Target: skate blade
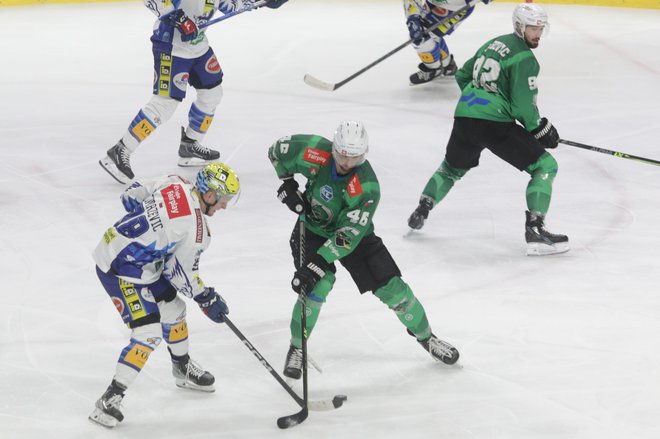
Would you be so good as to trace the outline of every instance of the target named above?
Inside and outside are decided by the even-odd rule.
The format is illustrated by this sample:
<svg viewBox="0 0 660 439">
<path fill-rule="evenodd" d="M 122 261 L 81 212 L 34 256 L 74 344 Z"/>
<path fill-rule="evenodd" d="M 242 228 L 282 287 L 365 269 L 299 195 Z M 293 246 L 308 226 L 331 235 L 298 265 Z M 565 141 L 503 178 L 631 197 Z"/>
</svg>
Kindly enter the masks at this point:
<svg viewBox="0 0 660 439">
<path fill-rule="evenodd" d="M 180 157 L 177 163 L 179 167 L 198 167 L 205 166 L 215 161 L 221 160 L 220 158 L 213 160 L 205 160 L 195 157 L 190 158 L 186 158 Z"/>
<path fill-rule="evenodd" d="M 101 409 L 97 408 L 89 415 L 88 419 L 93 422 L 107 428 L 113 428 L 117 426 L 119 422 L 117 419 L 105 413 Z"/>
<path fill-rule="evenodd" d="M 569 251 L 570 247 L 568 242 L 562 242 L 554 245 L 550 245 L 542 243 L 528 243 L 527 248 L 527 256 L 542 256 L 565 253 Z"/>
<path fill-rule="evenodd" d="M 125 184 L 130 183 L 131 179 L 120 171 L 118 169 L 109 157 L 105 156 L 103 159 L 99 160 L 99 165 L 109 174 L 117 181 L 120 183 Z"/>
<path fill-rule="evenodd" d="M 215 389 L 213 385 L 207 386 L 200 386 L 185 380 L 177 379 L 176 382 L 176 386 L 184 389 L 204 392 L 209 393 L 215 392 Z"/>
</svg>

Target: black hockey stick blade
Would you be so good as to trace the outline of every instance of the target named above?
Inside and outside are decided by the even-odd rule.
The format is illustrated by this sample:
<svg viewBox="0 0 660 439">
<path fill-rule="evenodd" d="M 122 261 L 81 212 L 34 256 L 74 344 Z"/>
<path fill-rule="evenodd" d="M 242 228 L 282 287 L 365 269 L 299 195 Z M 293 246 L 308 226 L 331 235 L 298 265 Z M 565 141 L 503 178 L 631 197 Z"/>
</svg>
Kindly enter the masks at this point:
<svg viewBox="0 0 660 439">
<path fill-rule="evenodd" d="M 297 425 L 305 421 L 309 414 L 307 407 L 303 407 L 301 411 L 295 414 L 278 418 L 277 424 L 280 429 L 286 429 Z"/>
</svg>

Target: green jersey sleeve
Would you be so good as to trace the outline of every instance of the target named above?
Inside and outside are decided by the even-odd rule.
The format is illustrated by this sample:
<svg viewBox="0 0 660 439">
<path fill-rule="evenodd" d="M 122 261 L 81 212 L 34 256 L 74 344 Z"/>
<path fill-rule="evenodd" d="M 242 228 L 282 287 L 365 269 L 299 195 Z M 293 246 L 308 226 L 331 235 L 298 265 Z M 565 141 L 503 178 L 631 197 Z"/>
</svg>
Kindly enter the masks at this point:
<svg viewBox="0 0 660 439">
<path fill-rule="evenodd" d="M 323 164 L 330 161 L 330 154 L 320 150 L 314 149 L 323 146 L 332 145 L 329 140 L 317 135 L 300 135 L 287 136 L 279 139 L 268 149 L 268 157 L 276 171 L 278 178 L 282 179 L 298 173 L 302 174 L 309 178 L 309 174 L 315 169 L 309 163 L 317 162 Z M 307 151 L 309 149 L 318 153 L 318 157 L 310 157 L 313 152 Z"/>
</svg>

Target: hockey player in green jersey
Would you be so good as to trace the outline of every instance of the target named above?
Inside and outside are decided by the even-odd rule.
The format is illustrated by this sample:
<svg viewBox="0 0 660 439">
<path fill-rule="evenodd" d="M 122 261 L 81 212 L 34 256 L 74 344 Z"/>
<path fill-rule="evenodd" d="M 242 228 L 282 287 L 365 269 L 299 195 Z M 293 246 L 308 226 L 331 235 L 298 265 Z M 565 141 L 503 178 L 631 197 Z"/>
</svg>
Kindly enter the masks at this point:
<svg viewBox="0 0 660 439">
<path fill-rule="evenodd" d="M 456 182 L 472 168 L 478 166 L 481 152 L 486 148 L 505 161 L 531 177 L 526 190 L 526 226 L 527 255 L 543 255 L 561 253 L 569 250 L 568 238 L 564 235 L 552 234 L 545 229 L 544 220 L 550 204 L 553 180 L 557 173 L 557 161 L 544 149 L 558 147 L 559 136 L 556 129 L 545 117 L 541 119 L 536 103 L 539 65 L 531 50 L 538 47 L 541 36 L 548 26 L 547 15 L 537 3 L 525 3 L 517 6 L 513 13 L 514 33 L 500 36 L 485 43 L 477 52 L 456 74 L 456 79 L 462 91 L 455 113 L 454 125 L 447 146 L 445 158 L 423 189 L 418 206 L 408 219 L 408 225 L 413 229 L 421 229 L 431 209 L 444 198 Z"/>
<path fill-rule="evenodd" d="M 344 121 L 336 129 L 333 141 L 317 135 L 295 135 L 281 138 L 270 147 L 268 155 L 282 184 L 277 192 L 279 200 L 296 214 L 305 214 L 305 261 L 299 261 L 300 237 L 298 227 L 294 227 L 290 242 L 294 263 L 297 268 L 292 281 L 292 289 L 298 293 L 306 291 L 306 330 L 308 338 L 316 323 L 322 307 L 335 282 L 336 261 L 347 269 L 361 294 L 370 291 L 393 311 L 409 332 L 433 358 L 446 364 L 454 364 L 460 355 L 453 346 L 439 339 L 432 333 L 424 309 L 407 284 L 402 280 L 400 270 L 382 241 L 374 232 L 373 220 L 380 198 L 380 187 L 374 171 L 366 158 L 368 150 L 368 137 L 362 122 Z M 301 305 L 299 300 L 293 308 L 291 324 L 291 345 L 286 358 L 284 375 L 295 380 L 301 377 L 302 362 Z M 301 174 L 307 180 L 304 192 L 300 192 L 294 174 Z"/>
</svg>

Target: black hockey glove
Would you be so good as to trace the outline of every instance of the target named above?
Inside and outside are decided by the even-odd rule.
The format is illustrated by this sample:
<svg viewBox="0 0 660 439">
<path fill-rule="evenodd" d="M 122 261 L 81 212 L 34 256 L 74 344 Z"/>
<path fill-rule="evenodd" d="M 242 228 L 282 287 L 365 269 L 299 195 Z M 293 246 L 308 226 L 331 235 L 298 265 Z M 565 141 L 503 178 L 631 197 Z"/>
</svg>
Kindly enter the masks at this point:
<svg viewBox="0 0 660 439">
<path fill-rule="evenodd" d="M 307 294 L 309 294 L 320 279 L 324 276 L 326 271 L 331 267 L 320 254 L 316 253 L 306 265 L 296 270 L 293 278 L 291 284 L 294 291 L 299 294 L 303 291 Z"/>
<path fill-rule="evenodd" d="M 534 130 L 530 133 L 542 144 L 544 148 L 549 149 L 556 148 L 558 144 L 560 138 L 558 133 L 554 126 L 553 126 L 546 117 L 542 118 L 539 126 Z"/>
<path fill-rule="evenodd" d="M 293 177 L 288 177 L 283 179 L 283 181 L 277 192 L 277 197 L 282 203 L 286 204 L 289 209 L 296 214 L 300 214 L 308 211 L 306 201 L 303 196 L 303 195 L 298 189 L 299 186 Z"/>
<path fill-rule="evenodd" d="M 271 0 L 267 2 L 265 6 L 269 8 L 276 9 L 288 1 L 289 0 Z"/>
<path fill-rule="evenodd" d="M 424 39 L 424 28 L 421 22 L 421 19 L 419 15 L 412 15 L 407 18 L 407 25 L 410 37 L 412 41 L 416 46 L 422 43 Z"/>
<path fill-rule="evenodd" d="M 181 40 L 185 42 L 190 41 L 194 39 L 198 36 L 198 30 L 196 25 L 194 21 L 187 16 L 183 10 L 176 10 L 171 13 L 167 18 L 169 19 L 171 25 L 175 26 L 179 30 L 181 34 Z"/>
<path fill-rule="evenodd" d="M 210 287 L 211 288 L 206 288 L 204 292 L 194 297 L 194 299 L 198 304 L 203 313 L 213 321 L 217 323 L 224 323 L 224 317 L 229 313 L 228 306 L 224 300 L 219 294 L 215 292 L 214 288 Z"/>
</svg>

